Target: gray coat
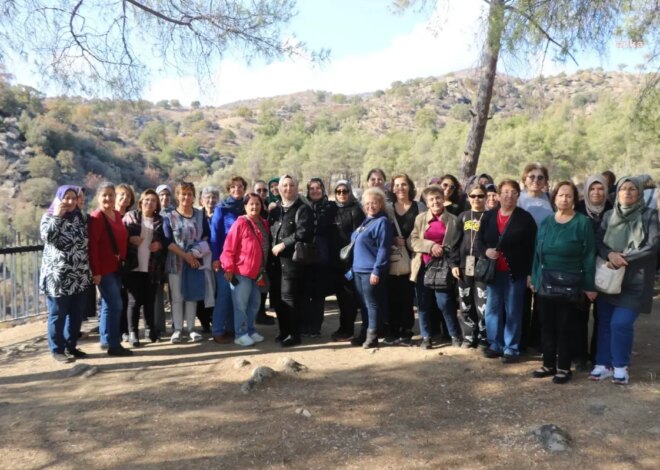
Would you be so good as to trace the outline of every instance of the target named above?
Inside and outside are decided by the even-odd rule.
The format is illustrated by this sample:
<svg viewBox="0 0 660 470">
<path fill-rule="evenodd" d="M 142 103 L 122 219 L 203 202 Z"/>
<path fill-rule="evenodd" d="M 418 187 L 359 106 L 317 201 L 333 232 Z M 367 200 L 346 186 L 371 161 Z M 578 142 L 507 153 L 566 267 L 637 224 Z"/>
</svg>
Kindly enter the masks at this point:
<svg viewBox="0 0 660 470">
<path fill-rule="evenodd" d="M 613 295 L 600 293 L 603 299 L 613 305 L 631 309 L 643 313 L 650 313 L 652 309 L 653 291 L 657 260 L 657 252 L 660 247 L 658 211 L 644 207 L 642 214 L 642 218 L 645 229 L 645 240 L 640 249 L 628 252 L 626 258 L 629 264 L 626 269 L 620 294 Z M 607 260 L 607 255 L 613 250 L 604 243 L 603 239 L 613 211 L 609 210 L 604 216 L 597 234 L 597 247 L 599 256 Z"/>
</svg>

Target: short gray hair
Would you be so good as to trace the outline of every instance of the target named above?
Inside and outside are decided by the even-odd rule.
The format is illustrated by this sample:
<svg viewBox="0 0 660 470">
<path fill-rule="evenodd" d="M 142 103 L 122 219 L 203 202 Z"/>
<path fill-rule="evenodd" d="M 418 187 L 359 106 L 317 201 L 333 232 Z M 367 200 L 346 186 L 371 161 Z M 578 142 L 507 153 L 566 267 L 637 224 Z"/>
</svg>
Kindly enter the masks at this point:
<svg viewBox="0 0 660 470">
<path fill-rule="evenodd" d="M 380 203 L 384 209 L 386 201 L 386 196 L 383 190 L 379 188 L 375 187 L 371 187 L 364 190 L 362 197 L 362 203 L 364 204 L 365 200 L 369 197 L 375 197 L 380 200 Z"/>
</svg>

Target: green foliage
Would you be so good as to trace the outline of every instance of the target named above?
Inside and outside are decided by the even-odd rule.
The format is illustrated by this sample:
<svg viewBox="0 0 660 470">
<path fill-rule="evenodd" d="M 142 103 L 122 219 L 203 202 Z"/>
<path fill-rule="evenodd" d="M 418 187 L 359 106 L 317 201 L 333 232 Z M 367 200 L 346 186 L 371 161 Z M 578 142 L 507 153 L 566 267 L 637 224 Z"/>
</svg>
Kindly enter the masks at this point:
<svg viewBox="0 0 660 470">
<path fill-rule="evenodd" d="M 251 119 L 253 116 L 253 111 L 249 108 L 246 106 L 241 106 L 235 110 L 235 115 L 238 117 L 245 119 Z"/>
<path fill-rule="evenodd" d="M 37 155 L 28 161 L 27 168 L 32 178 L 48 177 L 57 180 L 60 175 L 60 169 L 55 159 L 45 155 Z"/>
<path fill-rule="evenodd" d="M 40 220 L 43 214 L 43 209 L 37 207 L 33 205 L 24 205 L 17 209 L 13 217 L 12 224 L 17 233 L 19 233 L 23 236 L 36 240 L 40 238 L 39 228 Z M 53 192 L 50 196 L 52 201 L 55 191 L 54 189 Z M 51 201 L 49 200 L 44 206 L 49 204 Z"/>
<path fill-rule="evenodd" d="M 190 107 L 194 109 L 198 109 L 202 106 L 201 105 L 200 101 L 196 100 L 195 101 L 191 101 L 190 106 Z"/>
<path fill-rule="evenodd" d="M 38 206 L 47 206 L 52 201 L 58 186 L 57 182 L 47 177 L 40 177 L 34 178 L 28 180 L 22 185 L 21 190 L 27 200 Z"/>
<path fill-rule="evenodd" d="M 472 117 L 470 111 L 471 110 L 470 106 L 464 103 L 458 103 L 453 106 L 450 111 L 450 116 L 455 119 L 459 121 L 466 122 L 470 122 Z"/>
<path fill-rule="evenodd" d="M 171 107 L 176 109 L 181 107 L 181 104 L 179 100 L 177 99 L 172 99 L 174 100 L 170 100 L 170 105 Z"/>
<path fill-rule="evenodd" d="M 143 129 L 139 137 L 139 142 L 150 150 L 158 151 L 164 148 L 167 142 L 167 135 L 165 127 L 161 121 L 156 120 L 148 123 Z"/>
<path fill-rule="evenodd" d="M 347 102 L 347 98 L 346 95 L 342 94 L 333 94 L 331 100 L 332 98 L 332 102 L 339 104 L 344 104 Z"/>
<path fill-rule="evenodd" d="M 162 108 L 166 109 L 170 109 L 171 105 L 169 100 L 160 100 L 156 102 L 156 106 Z"/>
<path fill-rule="evenodd" d="M 416 128 L 421 129 L 429 129 L 434 130 L 437 126 L 436 122 L 437 120 L 437 116 L 436 112 L 432 109 L 428 108 L 422 108 L 417 111 L 415 115 L 414 122 Z"/>
<path fill-rule="evenodd" d="M 448 94 L 448 86 L 446 82 L 444 81 L 437 81 L 432 84 L 431 89 L 432 93 L 434 94 L 436 98 L 441 99 L 445 98 Z"/>
<path fill-rule="evenodd" d="M 326 100 L 327 96 L 327 92 L 319 90 L 320 91 L 316 91 L 315 95 L 317 104 L 318 103 L 324 103 Z"/>
</svg>

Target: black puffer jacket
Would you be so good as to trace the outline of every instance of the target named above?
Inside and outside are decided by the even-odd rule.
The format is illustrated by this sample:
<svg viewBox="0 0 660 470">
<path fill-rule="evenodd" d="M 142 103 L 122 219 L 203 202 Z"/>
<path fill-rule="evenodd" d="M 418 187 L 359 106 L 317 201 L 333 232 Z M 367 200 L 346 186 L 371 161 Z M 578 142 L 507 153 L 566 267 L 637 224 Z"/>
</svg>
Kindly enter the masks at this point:
<svg viewBox="0 0 660 470">
<path fill-rule="evenodd" d="M 310 206 L 299 197 L 291 206 L 283 208 L 280 201 L 270 212 L 268 218 L 272 239 L 273 246 L 283 242 L 286 248 L 279 256 L 283 258 L 292 258 L 296 241 L 307 242 L 312 242 L 314 235 L 314 215 Z M 296 224 L 296 213 L 298 213 L 298 219 Z"/>
<path fill-rule="evenodd" d="M 324 198 L 315 202 L 310 202 L 315 215 L 315 221 L 314 240 L 319 250 L 322 265 L 328 265 L 330 262 L 330 247 L 331 229 L 334 222 L 337 206 Z"/>
<path fill-rule="evenodd" d="M 357 201 L 354 200 L 341 207 L 337 206 L 335 202 L 331 203 L 335 206 L 334 220 L 331 227 L 330 248 L 331 265 L 337 266 L 340 265 L 339 257 L 339 253 L 342 248 L 350 243 L 351 239 L 351 235 L 362 223 L 366 217 L 362 209 Z"/>
</svg>

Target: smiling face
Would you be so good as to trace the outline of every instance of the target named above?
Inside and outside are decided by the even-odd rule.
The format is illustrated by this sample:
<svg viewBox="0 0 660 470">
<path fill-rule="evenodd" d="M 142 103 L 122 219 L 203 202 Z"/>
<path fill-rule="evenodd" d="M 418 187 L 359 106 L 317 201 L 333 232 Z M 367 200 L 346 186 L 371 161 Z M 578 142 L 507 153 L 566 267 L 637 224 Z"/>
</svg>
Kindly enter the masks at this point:
<svg viewBox="0 0 660 470">
<path fill-rule="evenodd" d="M 503 209 L 508 211 L 512 210 L 516 207 L 519 195 L 519 194 L 515 187 L 506 184 L 502 186 L 501 191 L 499 195 L 500 204 Z"/>
<path fill-rule="evenodd" d="M 454 183 L 451 179 L 447 178 L 441 182 L 441 187 L 443 188 L 445 201 L 450 199 L 450 198 L 454 193 L 456 189 L 456 187 Z"/>
<path fill-rule="evenodd" d="M 379 188 L 384 189 L 385 180 L 383 174 L 378 171 L 373 171 L 369 177 L 367 182 L 367 186 L 370 188 L 375 187 Z"/>
<path fill-rule="evenodd" d="M 444 196 L 439 192 L 428 192 L 425 197 L 426 203 L 428 208 L 435 217 L 441 215 L 444 210 Z"/>
<path fill-rule="evenodd" d="M 588 196 L 590 203 L 596 206 L 600 206 L 600 205 L 604 204 L 606 196 L 605 192 L 605 188 L 602 183 L 597 182 L 593 182 L 589 188 L 588 192 Z"/>
<path fill-rule="evenodd" d="M 77 208 L 78 202 L 78 196 L 76 192 L 72 190 L 67 190 L 63 196 L 62 201 L 64 208 L 66 212 L 71 212 Z"/>
<path fill-rule="evenodd" d="M 255 193 L 256 193 L 263 199 L 261 200 L 265 200 L 268 195 L 268 189 L 266 184 L 262 182 L 260 182 L 255 184 L 253 189 Z"/>
<path fill-rule="evenodd" d="M 270 193 L 274 196 L 278 196 L 279 194 L 279 183 L 275 181 L 270 184 Z"/>
<path fill-rule="evenodd" d="M 233 181 L 229 187 L 229 193 L 234 199 L 238 200 L 243 198 L 245 194 L 245 187 L 242 182 L 238 181 Z"/>
<path fill-rule="evenodd" d="M 339 185 L 335 190 L 335 197 L 336 201 L 342 204 L 346 204 L 349 200 L 349 191 L 346 185 Z"/>
<path fill-rule="evenodd" d="M 321 200 L 323 197 L 323 191 L 322 187 L 320 183 L 316 181 L 315 181 L 311 183 L 310 182 L 308 192 L 310 200 L 315 202 Z"/>
<path fill-rule="evenodd" d="M 116 192 L 115 209 L 121 212 L 125 212 L 126 208 L 130 206 L 132 202 L 130 193 L 125 189 L 121 188 Z"/>
<path fill-rule="evenodd" d="M 279 183 L 279 191 L 283 199 L 287 201 L 291 201 L 295 199 L 298 193 L 298 185 L 293 179 L 289 178 L 283 178 Z"/>
<path fill-rule="evenodd" d="M 179 209 L 186 210 L 192 208 L 194 200 L 194 193 L 191 189 L 183 188 L 177 194 L 177 198 L 179 202 Z"/>
<path fill-rule="evenodd" d="M 260 217 L 261 212 L 262 208 L 262 202 L 260 199 L 253 196 L 250 196 L 248 200 L 245 205 L 246 214 L 251 218 L 256 218 Z"/>
<path fill-rule="evenodd" d="M 486 209 L 492 209 L 496 208 L 499 202 L 499 197 L 497 193 L 492 191 L 491 191 L 487 193 L 486 202 Z"/>
<path fill-rule="evenodd" d="M 397 201 L 401 202 L 405 202 L 409 201 L 410 197 L 410 186 L 407 179 L 404 177 L 398 177 L 394 179 L 392 191 L 397 196 Z"/>
<path fill-rule="evenodd" d="M 171 204 L 171 195 L 169 191 L 168 190 L 164 190 L 159 193 L 159 198 L 160 204 L 162 208 L 166 208 L 170 206 Z"/>
<path fill-rule="evenodd" d="M 557 210 L 564 211 L 569 211 L 574 208 L 575 201 L 574 200 L 574 193 L 572 187 L 566 184 L 564 184 L 558 188 L 555 198 L 554 202 Z"/>
<path fill-rule="evenodd" d="M 618 190 L 618 199 L 619 203 L 623 206 L 631 206 L 637 202 L 640 196 L 638 188 L 630 181 L 626 181 L 626 182 L 622 184 Z"/>
<path fill-rule="evenodd" d="M 101 210 L 103 211 L 107 211 L 115 208 L 115 192 L 113 188 L 108 187 L 103 189 L 98 193 L 97 197 L 97 201 Z"/>
<path fill-rule="evenodd" d="M 366 195 L 363 202 L 363 206 L 366 214 L 372 217 L 380 213 L 383 208 L 383 204 L 379 196 L 371 195 Z"/>
<path fill-rule="evenodd" d="M 532 169 L 527 175 L 524 182 L 525 186 L 528 191 L 536 192 L 540 192 L 544 190 L 547 183 L 545 175 L 542 170 L 538 169 Z"/>
<path fill-rule="evenodd" d="M 152 217 L 156 210 L 158 206 L 158 201 L 155 195 L 151 194 L 147 194 L 147 195 L 143 197 L 140 206 L 141 211 L 145 217 Z"/>
<path fill-rule="evenodd" d="M 468 196 L 470 205 L 472 210 L 477 212 L 481 212 L 485 210 L 486 195 L 481 189 L 477 188 L 471 191 Z"/>
<path fill-rule="evenodd" d="M 219 199 L 217 194 L 212 192 L 208 192 L 203 195 L 201 199 L 202 205 L 208 215 L 212 215 L 217 204 Z"/>
</svg>

